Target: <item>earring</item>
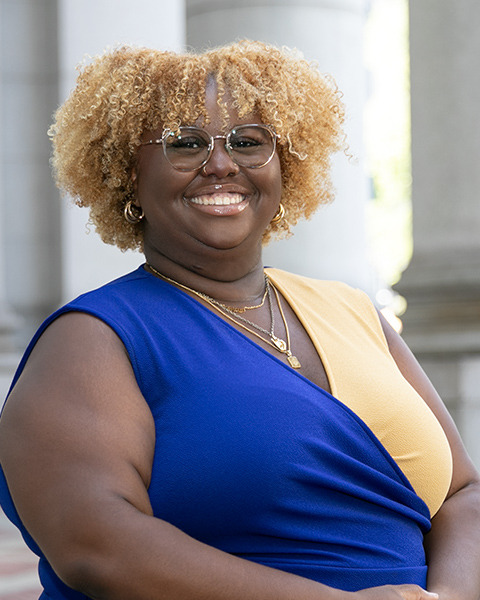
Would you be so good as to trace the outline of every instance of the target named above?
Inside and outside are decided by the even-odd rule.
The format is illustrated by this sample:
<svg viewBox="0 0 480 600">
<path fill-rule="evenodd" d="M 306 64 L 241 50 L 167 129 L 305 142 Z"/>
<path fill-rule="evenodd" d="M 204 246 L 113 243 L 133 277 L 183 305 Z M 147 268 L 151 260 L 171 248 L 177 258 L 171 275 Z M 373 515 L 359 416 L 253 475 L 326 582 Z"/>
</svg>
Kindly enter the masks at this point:
<svg viewBox="0 0 480 600">
<path fill-rule="evenodd" d="M 280 203 L 277 212 L 272 219 L 270 223 L 272 224 L 276 224 L 280 222 L 283 218 L 285 214 L 285 209 L 282 203 Z"/>
<path fill-rule="evenodd" d="M 131 224 L 137 224 L 143 219 L 144 215 L 143 209 L 134 205 L 133 203 L 133 199 L 130 199 L 126 204 L 124 210 L 124 217 L 127 222 Z"/>
</svg>

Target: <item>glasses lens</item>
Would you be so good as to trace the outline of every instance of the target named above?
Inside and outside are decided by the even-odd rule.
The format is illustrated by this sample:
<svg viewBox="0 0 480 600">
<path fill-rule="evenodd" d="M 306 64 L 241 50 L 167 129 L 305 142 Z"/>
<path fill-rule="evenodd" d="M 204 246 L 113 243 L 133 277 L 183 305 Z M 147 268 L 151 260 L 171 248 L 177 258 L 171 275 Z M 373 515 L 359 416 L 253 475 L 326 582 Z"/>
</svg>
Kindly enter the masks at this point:
<svg viewBox="0 0 480 600">
<path fill-rule="evenodd" d="M 208 157 L 210 141 L 208 134 L 200 129 L 187 127 L 180 127 L 177 131 L 169 133 L 164 141 L 164 148 L 165 156 L 173 167 L 179 170 L 189 171 L 197 169 Z"/>
<path fill-rule="evenodd" d="M 275 138 L 273 133 L 268 127 L 261 125 L 247 125 L 243 126 L 239 126 L 232 130 L 229 136 L 228 143 L 231 153 L 232 158 L 239 166 L 250 167 L 261 167 L 268 163 L 275 151 Z"/>
</svg>

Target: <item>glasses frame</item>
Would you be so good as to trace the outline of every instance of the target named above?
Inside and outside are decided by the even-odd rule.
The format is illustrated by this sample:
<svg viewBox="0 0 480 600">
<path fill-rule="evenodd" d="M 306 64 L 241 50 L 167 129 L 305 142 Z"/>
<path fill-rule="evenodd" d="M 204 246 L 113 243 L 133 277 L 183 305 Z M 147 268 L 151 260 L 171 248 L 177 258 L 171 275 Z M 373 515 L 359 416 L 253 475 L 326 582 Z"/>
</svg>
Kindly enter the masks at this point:
<svg viewBox="0 0 480 600">
<path fill-rule="evenodd" d="M 244 168 L 255 169 L 262 168 L 271 162 L 276 151 L 277 140 L 281 138 L 276 132 L 273 126 L 266 124 L 255 124 L 244 124 L 234 127 L 225 135 L 221 135 L 213 136 L 203 129 L 198 127 L 188 126 L 182 126 L 181 130 L 200 131 L 206 135 L 209 139 L 209 144 L 207 150 L 207 156 L 203 162 L 198 166 L 190 169 L 180 168 L 172 163 L 167 154 L 167 146 L 164 142 L 169 136 L 175 136 L 175 131 L 169 128 L 164 129 L 162 133 L 162 137 L 142 142 L 139 146 L 147 146 L 162 145 L 165 158 L 172 167 L 177 170 L 183 172 L 191 172 L 200 170 L 206 165 L 212 156 L 216 139 L 225 139 L 224 147 L 232 161 L 240 167 Z M 238 128 L 251 127 L 267 130 L 271 136 L 273 144 L 271 153 L 267 161 L 260 165 L 247 166 L 239 165 L 236 161 L 233 155 L 233 150 L 230 143 L 231 136 L 235 134 Z"/>
</svg>

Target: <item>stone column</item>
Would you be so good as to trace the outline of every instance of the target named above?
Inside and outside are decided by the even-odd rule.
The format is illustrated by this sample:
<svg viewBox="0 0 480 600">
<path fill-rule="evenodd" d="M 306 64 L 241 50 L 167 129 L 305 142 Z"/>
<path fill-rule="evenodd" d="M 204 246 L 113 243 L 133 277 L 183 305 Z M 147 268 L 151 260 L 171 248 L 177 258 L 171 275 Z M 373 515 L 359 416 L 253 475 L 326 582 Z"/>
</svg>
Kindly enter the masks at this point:
<svg viewBox="0 0 480 600">
<path fill-rule="evenodd" d="M 22 347 L 43 318 L 59 303 L 61 295 L 60 217 L 59 196 L 51 180 L 49 163 L 50 147 L 47 132 L 57 101 L 57 47 L 56 0 L 1 0 L 1 35 L 2 113 L 1 142 L 3 175 L 2 188 L 2 207 L 3 239 L 7 252 L 4 268 L 7 301 L 24 320 L 18 344 Z"/>
<path fill-rule="evenodd" d="M 15 334 L 19 327 L 19 320 L 8 305 L 6 291 L 6 270 L 5 265 L 7 258 L 5 239 L 5 228 L 3 225 L 0 229 L 0 407 L 8 390 L 12 373 L 18 361 L 15 344 Z M 2 215 L 6 209 L 6 200 L 4 192 L 3 148 L 5 147 L 4 128 L 5 112 L 3 106 L 3 96 L 4 74 L 0 69 L 0 115 L 2 115 L 0 122 L 0 211 Z M 0 4 L 0 36 L 5 26 L 3 6 Z M 0 44 L 0 64 L 3 64 L 5 50 Z"/>
<path fill-rule="evenodd" d="M 198 49 L 222 44 L 241 38 L 248 38 L 301 49 L 307 59 L 317 61 L 321 71 L 333 75 L 344 95 L 348 113 L 347 132 L 351 151 L 358 161 L 350 161 L 342 154 L 334 160 L 334 173 L 337 199 L 331 206 L 321 209 L 310 222 L 297 225 L 294 237 L 286 241 L 276 242 L 265 250 L 265 263 L 314 277 L 342 279 L 371 293 L 376 287 L 368 261 L 365 227 L 365 207 L 368 197 L 367 179 L 362 164 L 364 155 L 362 129 L 363 113 L 366 96 L 366 73 L 363 61 L 363 31 L 369 4 L 367 0 L 310 0 L 301 2 L 291 0 L 187 0 L 187 45 Z"/>
<path fill-rule="evenodd" d="M 100 54 L 107 48 L 123 44 L 131 44 L 166 50 L 181 50 L 184 43 L 185 12 L 184 0 L 113 0 L 84 0 L 80 2 L 68 0 L 58 0 L 59 10 L 60 102 L 64 100 L 74 85 L 77 74 L 76 67 L 85 57 Z M 103 284 L 137 267 L 143 260 L 143 256 L 135 252 L 122 253 L 113 246 L 106 246 L 95 233 L 93 227 L 88 226 L 88 212 L 69 205 L 66 199 L 63 205 L 62 216 L 64 272 L 63 299 L 68 300 L 83 292 Z"/>
<path fill-rule="evenodd" d="M 68 0 L 0 0 L 0 75 L 2 114 L 0 126 L 0 164 L 3 177 L 0 181 L 0 197 L 2 220 L 0 235 L 0 395 L 4 395 L 18 357 L 1 353 L 11 347 L 13 329 L 16 336 L 14 347 L 22 350 L 43 318 L 60 304 L 137 266 L 142 260 L 141 255 L 130 253 L 126 256 L 119 251 L 102 243 L 93 231 L 88 236 L 87 213 L 68 205 L 67 200 L 61 200 L 52 180 L 49 163 L 51 149 L 47 134 L 54 111 L 73 86 L 77 73 L 75 68 L 87 54 L 98 54 L 106 47 L 124 43 L 179 50 L 184 44 L 184 0 L 135 0 L 83 0 L 79 3 Z M 7 300 L 21 318 L 20 322 L 14 320 L 7 310 Z"/>
<path fill-rule="evenodd" d="M 396 289 L 408 300 L 408 309 L 404 318 L 404 337 L 414 351 L 454 415 L 467 446 L 476 463 L 480 467 L 480 297 L 480 122 L 478 117 L 480 102 L 480 4 L 475 0 L 412 0 L 410 4 L 413 202 L 414 251 L 412 261 Z"/>
</svg>

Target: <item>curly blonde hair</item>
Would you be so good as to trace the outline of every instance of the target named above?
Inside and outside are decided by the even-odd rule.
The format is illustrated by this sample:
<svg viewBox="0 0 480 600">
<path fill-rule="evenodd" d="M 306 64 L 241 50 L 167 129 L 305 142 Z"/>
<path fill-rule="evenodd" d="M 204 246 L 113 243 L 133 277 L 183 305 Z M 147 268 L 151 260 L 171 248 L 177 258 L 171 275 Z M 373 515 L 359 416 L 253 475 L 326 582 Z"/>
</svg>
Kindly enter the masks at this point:
<svg viewBox="0 0 480 600">
<path fill-rule="evenodd" d="M 320 204 L 328 203 L 334 197 L 330 175 L 331 154 L 345 147 L 343 128 L 344 110 L 340 94 L 334 82 L 301 57 L 298 52 L 245 40 L 199 54 L 191 53 L 180 54 L 143 48 L 121 47 L 96 58 L 80 70 L 75 89 L 56 113 L 54 122 L 49 131 L 53 144 L 52 164 L 57 185 L 72 197 L 77 205 L 90 208 L 90 219 L 104 242 L 118 246 L 122 250 L 143 248 L 142 224 L 131 224 L 124 219 L 124 207 L 133 194 L 131 174 L 143 133 L 161 126 L 171 128 L 195 123 L 199 119 L 208 120 L 205 108 L 205 90 L 208 79 L 214 75 L 220 100 L 228 89 L 240 118 L 256 111 L 264 122 L 273 126 L 280 137 L 277 147 L 281 165 L 285 218 L 268 228 L 264 236 L 264 243 L 274 234 L 286 234 L 300 218 L 309 218 Z"/>
</svg>

